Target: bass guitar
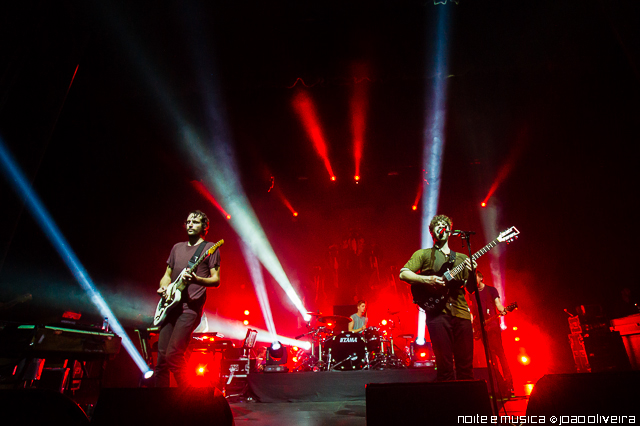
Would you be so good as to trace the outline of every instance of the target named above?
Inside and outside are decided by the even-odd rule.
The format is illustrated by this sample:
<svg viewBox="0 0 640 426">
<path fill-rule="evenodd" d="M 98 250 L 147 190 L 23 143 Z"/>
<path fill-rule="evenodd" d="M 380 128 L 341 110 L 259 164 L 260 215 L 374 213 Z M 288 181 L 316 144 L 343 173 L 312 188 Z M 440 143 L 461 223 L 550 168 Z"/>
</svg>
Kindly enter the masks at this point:
<svg viewBox="0 0 640 426">
<path fill-rule="evenodd" d="M 200 264 L 217 250 L 224 242 L 224 240 L 220 240 L 212 246 L 204 253 L 200 257 L 191 267 L 187 267 L 182 270 L 176 280 L 169 285 L 158 303 L 154 316 L 153 325 L 157 326 L 163 322 L 167 315 L 168 311 L 172 309 L 175 305 L 181 301 L 182 291 L 186 288 L 187 284 L 183 282 L 183 278 L 186 272 L 192 274 Z"/>
<path fill-rule="evenodd" d="M 454 289 L 461 287 L 460 281 L 455 281 L 456 277 L 464 270 L 465 266 L 464 262 L 454 267 L 451 261 L 445 263 L 435 275 L 441 276 L 445 281 L 445 286 L 441 286 L 435 287 L 430 285 L 420 284 L 411 284 L 411 290 L 414 302 L 427 313 L 433 313 L 441 311 L 449 297 L 449 293 Z M 500 243 L 514 241 L 520 233 L 514 226 L 500 233 L 498 237 L 471 256 L 474 261 L 492 249 Z"/>
<path fill-rule="evenodd" d="M 474 339 L 479 340 L 482 336 L 479 319 L 474 318 L 473 325 L 473 329 Z M 487 329 L 487 326 L 497 320 L 503 315 L 494 315 L 489 318 L 485 319 L 485 329 Z M 503 308 L 508 312 L 511 312 L 519 307 L 516 301 L 513 303 Z"/>
</svg>

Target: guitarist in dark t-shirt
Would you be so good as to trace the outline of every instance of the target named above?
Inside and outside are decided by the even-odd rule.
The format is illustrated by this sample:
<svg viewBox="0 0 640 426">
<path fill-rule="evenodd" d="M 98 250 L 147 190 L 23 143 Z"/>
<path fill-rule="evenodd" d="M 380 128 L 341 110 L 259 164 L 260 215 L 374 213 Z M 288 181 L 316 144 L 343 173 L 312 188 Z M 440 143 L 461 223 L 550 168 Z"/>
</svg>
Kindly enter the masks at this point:
<svg viewBox="0 0 640 426">
<path fill-rule="evenodd" d="M 500 322 L 495 314 L 496 310 L 502 316 L 507 315 L 507 311 L 501 302 L 499 294 L 496 288 L 485 284 L 483 280 L 483 274 L 477 271 L 477 285 L 484 313 L 485 327 L 492 362 L 496 369 L 498 360 L 502 369 L 503 377 L 512 396 L 514 393 L 513 381 L 506 355 L 505 354 L 501 334 Z M 481 336 L 480 321 L 477 319 L 478 313 L 475 296 L 470 297 L 471 303 L 471 310 L 474 316 L 474 333 Z"/>
<path fill-rule="evenodd" d="M 161 326 L 158 343 L 158 358 L 155 371 L 156 387 L 170 387 L 170 373 L 173 373 L 179 386 L 187 386 L 184 355 L 190 341 L 192 333 L 199 324 L 206 298 L 206 288 L 220 286 L 220 255 L 218 249 L 198 266 L 192 274 L 184 270 L 197 252 L 201 244 L 205 244 L 200 254 L 214 245 L 203 240 L 209 228 L 209 220 L 205 213 L 195 210 L 189 214 L 185 224 L 188 237 L 188 241 L 179 243 L 172 248 L 167 264 L 167 268 L 160 282 L 158 293 L 164 296 L 170 284 L 181 276 L 182 282 L 187 285 L 182 294 L 181 303 L 177 303 L 168 313 Z"/>
</svg>

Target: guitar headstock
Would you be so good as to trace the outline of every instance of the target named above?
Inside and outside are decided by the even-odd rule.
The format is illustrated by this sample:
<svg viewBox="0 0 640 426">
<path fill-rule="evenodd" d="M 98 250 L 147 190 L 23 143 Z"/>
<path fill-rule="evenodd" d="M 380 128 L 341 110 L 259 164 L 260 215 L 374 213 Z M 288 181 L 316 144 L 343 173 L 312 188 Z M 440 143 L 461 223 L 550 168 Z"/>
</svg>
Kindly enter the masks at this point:
<svg viewBox="0 0 640 426">
<path fill-rule="evenodd" d="M 516 302 L 514 302 L 505 307 L 505 310 L 508 312 L 510 312 L 514 310 L 518 309 L 518 303 Z"/>
<path fill-rule="evenodd" d="M 500 242 L 506 242 L 508 243 L 513 241 L 517 238 L 520 233 L 513 225 L 512 227 L 500 233 L 498 237 L 496 239 Z"/>
<path fill-rule="evenodd" d="M 222 245 L 224 244 L 224 239 L 222 239 L 216 243 L 211 247 L 207 251 L 207 256 L 211 255 L 217 249 Z"/>
</svg>

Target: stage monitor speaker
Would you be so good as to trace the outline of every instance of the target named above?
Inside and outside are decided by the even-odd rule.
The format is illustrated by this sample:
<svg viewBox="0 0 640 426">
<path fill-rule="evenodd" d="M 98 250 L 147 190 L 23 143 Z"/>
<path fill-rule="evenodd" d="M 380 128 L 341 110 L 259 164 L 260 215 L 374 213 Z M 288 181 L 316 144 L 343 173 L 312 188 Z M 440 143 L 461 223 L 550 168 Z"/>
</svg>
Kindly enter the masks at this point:
<svg viewBox="0 0 640 426">
<path fill-rule="evenodd" d="M 58 392 L 46 389 L 2 389 L 0 393 L 0 422 L 4 425 L 23 425 L 27 426 L 36 425 L 63 424 L 67 426 L 89 426 L 89 420 L 84 412 L 76 403 L 66 396 Z"/>
<path fill-rule="evenodd" d="M 101 390 L 91 422 L 92 426 L 98 425 L 109 426 L 134 426 L 146 425 L 161 426 L 165 425 L 172 426 L 184 424 L 193 425 L 233 426 L 233 416 L 229 404 L 219 390 L 209 387 L 189 387 L 187 388 L 106 388 Z"/>
<path fill-rule="evenodd" d="M 532 391 L 526 412 L 527 416 L 546 416 L 547 424 L 551 415 L 557 418 L 561 416 L 612 416 L 635 415 L 635 422 L 640 421 L 640 372 L 631 372 L 555 374 L 545 375 L 537 382 Z M 598 421 L 596 417 L 596 422 L 605 424 L 604 420 Z M 610 424 L 615 422 L 608 420 Z"/>
<path fill-rule="evenodd" d="M 487 416 L 488 420 L 492 414 L 486 382 L 482 380 L 470 380 L 468 381 L 458 381 L 434 383 L 371 383 L 366 385 L 366 416 L 367 426 L 400 424 L 415 425 L 434 425 L 441 426 L 462 424 L 464 420 L 459 421 L 459 416 L 464 416 L 468 419 L 477 416 Z"/>
</svg>

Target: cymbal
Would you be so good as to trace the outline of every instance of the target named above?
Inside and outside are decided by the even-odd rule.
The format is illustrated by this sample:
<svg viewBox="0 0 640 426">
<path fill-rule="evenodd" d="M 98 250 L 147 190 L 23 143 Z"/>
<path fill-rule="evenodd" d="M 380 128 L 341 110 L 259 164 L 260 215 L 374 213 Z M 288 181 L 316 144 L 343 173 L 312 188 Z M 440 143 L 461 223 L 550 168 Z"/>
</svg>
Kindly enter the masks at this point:
<svg viewBox="0 0 640 426">
<path fill-rule="evenodd" d="M 308 312 L 305 314 L 312 316 L 321 316 L 324 314 L 317 312 Z"/>
<path fill-rule="evenodd" d="M 347 324 L 349 323 L 353 320 L 349 317 L 348 317 L 337 315 L 325 315 L 327 316 L 322 316 L 318 318 L 318 321 L 322 323 Z"/>
</svg>

